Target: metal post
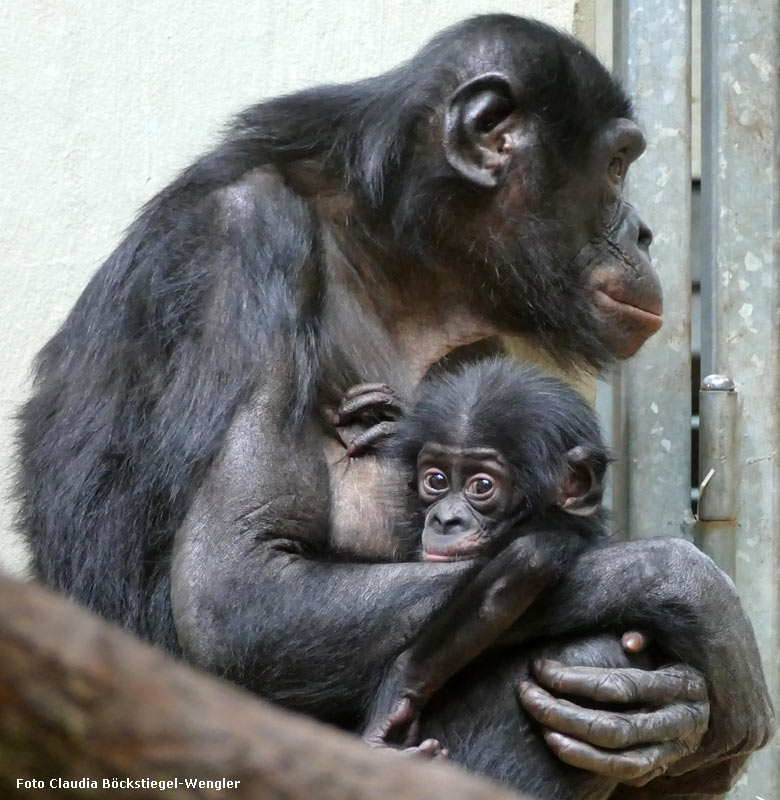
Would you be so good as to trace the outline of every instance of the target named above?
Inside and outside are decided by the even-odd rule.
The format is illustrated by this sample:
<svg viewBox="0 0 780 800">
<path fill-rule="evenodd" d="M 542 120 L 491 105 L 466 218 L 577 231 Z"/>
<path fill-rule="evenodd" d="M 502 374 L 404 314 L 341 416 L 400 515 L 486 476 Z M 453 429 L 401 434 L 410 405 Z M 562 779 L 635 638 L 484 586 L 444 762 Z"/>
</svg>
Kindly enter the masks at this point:
<svg viewBox="0 0 780 800">
<path fill-rule="evenodd" d="M 700 420 L 699 433 L 699 495 L 697 511 L 696 540 L 700 548 L 714 560 L 733 580 L 736 573 L 734 538 L 735 521 L 738 513 L 739 456 L 737 432 L 739 411 L 738 396 L 732 380 L 726 376 L 710 375 L 703 379 L 699 393 Z"/>
<path fill-rule="evenodd" d="M 690 347 L 691 267 L 690 248 L 691 184 L 690 119 L 691 8 L 688 0 L 672 3 L 667 0 L 616 0 L 614 8 L 615 28 L 615 65 L 635 103 L 637 114 L 648 140 L 648 150 L 633 170 L 629 195 L 655 233 L 651 253 L 664 289 L 664 327 L 623 367 L 619 383 L 625 414 L 619 422 L 618 457 L 623 465 L 623 481 L 614 482 L 612 500 L 619 520 L 624 520 L 630 538 L 644 538 L 662 535 L 692 538 L 690 501 L 691 425 L 691 368 Z"/>
<path fill-rule="evenodd" d="M 740 595 L 754 625 L 774 706 L 780 709 L 780 398 L 780 144 L 780 6 L 776 0 L 755 0 L 739 3 L 729 0 L 714 0 L 703 9 L 703 216 L 705 235 L 702 284 L 703 318 L 703 374 L 718 372 L 733 378 L 739 398 L 740 429 L 738 455 L 739 499 L 736 519 L 717 535 L 729 534 L 734 554 L 734 577 Z M 752 758 L 748 771 L 728 797 L 741 800 L 780 797 L 780 742 L 776 741 Z M 700 523 L 700 536 L 704 544 L 709 528 Z"/>
</svg>

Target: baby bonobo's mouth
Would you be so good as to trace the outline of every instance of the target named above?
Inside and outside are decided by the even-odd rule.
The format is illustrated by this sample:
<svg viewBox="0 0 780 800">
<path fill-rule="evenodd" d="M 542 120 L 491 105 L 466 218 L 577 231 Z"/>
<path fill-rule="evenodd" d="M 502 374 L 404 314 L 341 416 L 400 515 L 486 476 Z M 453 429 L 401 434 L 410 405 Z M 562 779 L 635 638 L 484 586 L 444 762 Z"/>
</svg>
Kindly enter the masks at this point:
<svg viewBox="0 0 780 800">
<path fill-rule="evenodd" d="M 474 545 L 469 547 L 460 546 L 451 548 L 442 548 L 438 549 L 430 548 L 423 549 L 423 559 L 427 561 L 448 562 L 470 559 L 476 557 L 480 550 L 478 546 Z"/>
</svg>

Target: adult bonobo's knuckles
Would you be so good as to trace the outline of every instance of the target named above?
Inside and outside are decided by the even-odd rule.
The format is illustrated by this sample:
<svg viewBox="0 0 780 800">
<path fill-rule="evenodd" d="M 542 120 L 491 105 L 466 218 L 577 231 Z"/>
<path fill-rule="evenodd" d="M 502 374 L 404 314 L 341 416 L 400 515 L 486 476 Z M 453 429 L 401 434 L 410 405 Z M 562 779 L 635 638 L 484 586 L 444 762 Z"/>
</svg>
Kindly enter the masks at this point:
<svg viewBox="0 0 780 800">
<path fill-rule="evenodd" d="M 775 721 L 752 629 L 732 581 L 714 562 L 691 543 L 684 540 L 663 538 L 646 542 L 645 555 L 652 566 L 652 590 L 660 609 L 668 609 L 667 614 L 656 621 L 659 644 L 674 651 L 689 664 L 695 665 L 704 672 L 710 705 L 710 718 L 708 728 L 697 751 L 673 764 L 667 774 L 684 776 L 687 771 L 699 772 L 701 767 L 725 757 L 734 758 L 764 746 L 774 733 Z M 678 665 L 660 671 L 658 689 L 689 694 L 691 698 L 704 692 L 703 678 L 693 667 Z"/>
<path fill-rule="evenodd" d="M 661 705 L 682 700 L 706 700 L 706 689 L 697 672 L 686 667 L 670 667 L 652 671 L 628 668 L 618 670 L 598 667 L 564 665 L 554 660 L 545 659 L 534 662 L 533 667 L 536 679 L 551 690 L 559 694 L 583 696 L 598 702 L 619 703 L 636 703 Z"/>
</svg>

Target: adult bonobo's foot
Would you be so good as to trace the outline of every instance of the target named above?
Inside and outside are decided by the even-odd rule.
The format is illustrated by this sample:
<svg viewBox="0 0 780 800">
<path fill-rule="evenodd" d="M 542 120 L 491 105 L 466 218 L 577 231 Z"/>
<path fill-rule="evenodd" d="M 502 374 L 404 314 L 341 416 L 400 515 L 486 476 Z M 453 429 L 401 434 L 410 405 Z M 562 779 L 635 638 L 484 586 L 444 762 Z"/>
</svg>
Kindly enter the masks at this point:
<svg viewBox="0 0 780 800">
<path fill-rule="evenodd" d="M 403 403 L 391 387 L 381 383 L 371 383 L 352 386 L 345 393 L 341 404 L 331 421 L 338 426 L 363 421 L 368 427 L 353 438 L 347 448 L 347 456 L 358 457 L 364 454 L 392 435 L 395 428 L 395 422 L 404 412 Z"/>
</svg>

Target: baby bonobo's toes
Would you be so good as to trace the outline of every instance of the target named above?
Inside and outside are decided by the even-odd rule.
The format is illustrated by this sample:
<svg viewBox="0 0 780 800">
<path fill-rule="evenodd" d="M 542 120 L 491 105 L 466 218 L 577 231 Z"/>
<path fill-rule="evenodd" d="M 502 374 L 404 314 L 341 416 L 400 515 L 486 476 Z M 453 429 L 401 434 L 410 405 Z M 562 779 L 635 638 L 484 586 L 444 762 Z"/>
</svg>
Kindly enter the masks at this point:
<svg viewBox="0 0 780 800">
<path fill-rule="evenodd" d="M 391 437 L 396 429 L 396 422 L 384 421 L 376 424 L 355 436 L 347 447 L 347 455 L 351 458 L 359 457 L 373 449 L 382 441 Z"/>
<path fill-rule="evenodd" d="M 397 702 L 391 713 L 369 727 L 364 736 L 364 740 L 370 747 L 387 749 L 398 755 L 428 759 L 449 759 L 449 752 L 437 739 L 429 738 L 415 745 L 411 744 L 419 739 L 419 709 L 407 696 Z"/>
<path fill-rule="evenodd" d="M 391 745 L 380 739 L 367 739 L 366 742 L 373 748 L 385 750 L 399 756 L 429 760 L 445 760 L 449 758 L 449 750 L 441 746 L 440 742 L 435 739 L 427 739 L 415 746 L 400 747 Z"/>
<path fill-rule="evenodd" d="M 430 738 L 425 740 L 415 747 L 408 747 L 398 752 L 404 755 L 429 759 L 449 759 L 449 750 L 443 747 L 438 740 Z"/>
<path fill-rule="evenodd" d="M 391 388 L 384 384 L 359 384 L 347 390 L 337 412 L 342 424 L 358 419 L 367 413 L 378 413 L 387 419 L 396 419 L 403 414 L 403 403 Z"/>
</svg>

